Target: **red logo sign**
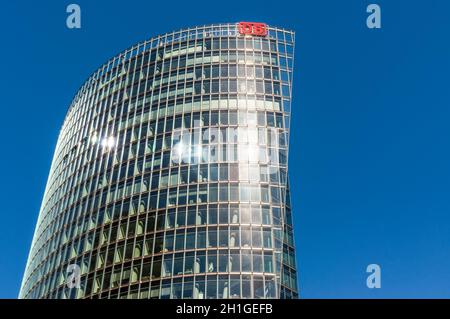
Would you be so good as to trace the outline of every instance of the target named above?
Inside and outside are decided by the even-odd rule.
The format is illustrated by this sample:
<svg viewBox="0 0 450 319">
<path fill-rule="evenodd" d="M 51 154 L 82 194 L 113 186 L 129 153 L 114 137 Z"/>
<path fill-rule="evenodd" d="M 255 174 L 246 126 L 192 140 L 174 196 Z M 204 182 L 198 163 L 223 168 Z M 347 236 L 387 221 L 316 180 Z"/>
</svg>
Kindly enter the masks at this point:
<svg viewBox="0 0 450 319">
<path fill-rule="evenodd" d="M 251 35 L 262 36 L 266 36 L 267 34 L 267 27 L 265 23 L 245 22 L 240 22 L 238 26 L 239 32 L 240 34 Z"/>
</svg>

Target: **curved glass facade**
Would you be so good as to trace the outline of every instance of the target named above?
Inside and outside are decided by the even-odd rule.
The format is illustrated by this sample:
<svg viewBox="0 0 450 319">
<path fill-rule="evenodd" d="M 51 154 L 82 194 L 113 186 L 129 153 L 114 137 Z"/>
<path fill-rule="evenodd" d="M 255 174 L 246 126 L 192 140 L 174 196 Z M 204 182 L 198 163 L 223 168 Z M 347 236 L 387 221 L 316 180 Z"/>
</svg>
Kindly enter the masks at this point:
<svg viewBox="0 0 450 319">
<path fill-rule="evenodd" d="M 20 292 L 22 298 L 298 298 L 290 199 L 287 173 L 294 39 L 293 31 L 267 26 L 267 36 L 240 35 L 237 23 L 195 27 L 165 34 L 137 44 L 109 61 L 90 77 L 76 95 L 67 113 L 57 144 Z M 79 271 L 79 287 L 71 288 L 66 284 L 71 274 L 67 269 L 75 265 Z"/>
</svg>

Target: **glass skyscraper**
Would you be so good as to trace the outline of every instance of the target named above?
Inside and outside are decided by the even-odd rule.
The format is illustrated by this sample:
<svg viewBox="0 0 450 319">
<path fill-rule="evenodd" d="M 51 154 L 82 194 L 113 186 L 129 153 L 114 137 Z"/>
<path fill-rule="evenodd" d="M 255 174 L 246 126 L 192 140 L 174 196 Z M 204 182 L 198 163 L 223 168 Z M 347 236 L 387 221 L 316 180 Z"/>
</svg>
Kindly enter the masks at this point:
<svg viewBox="0 0 450 319">
<path fill-rule="evenodd" d="M 298 293 L 288 175 L 288 153 L 294 49 L 294 32 L 284 29 L 256 23 L 232 23 L 193 27 L 161 35 L 135 45 L 108 61 L 92 75 L 80 89 L 69 108 L 59 136 L 20 292 L 20 298 L 298 298 Z"/>
</svg>

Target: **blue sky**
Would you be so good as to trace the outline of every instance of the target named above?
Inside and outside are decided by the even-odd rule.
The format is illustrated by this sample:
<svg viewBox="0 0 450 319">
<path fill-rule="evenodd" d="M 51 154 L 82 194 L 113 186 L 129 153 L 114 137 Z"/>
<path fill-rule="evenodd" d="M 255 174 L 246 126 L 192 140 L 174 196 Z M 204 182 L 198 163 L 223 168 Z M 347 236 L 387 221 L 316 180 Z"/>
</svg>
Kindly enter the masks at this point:
<svg viewBox="0 0 450 319">
<path fill-rule="evenodd" d="M 15 298 L 18 293 L 58 133 L 68 106 L 76 91 L 90 74 L 105 61 L 136 42 L 167 31 L 193 25 L 218 22 L 259 21 L 295 29 L 297 34 L 291 140 L 290 167 L 301 296 L 305 298 L 435 298 L 450 297 L 450 92 L 449 87 L 450 61 L 450 2 L 445 0 L 413 1 L 348 0 L 344 1 L 198 1 L 176 5 L 176 1 L 78 1 L 82 11 L 82 30 L 68 30 L 65 25 L 67 1 L 10 1 L 2 4 L 0 26 L 3 45 L 0 54 L 2 76 L 0 80 L 2 119 L 0 133 L 2 137 L 0 235 L 0 298 Z M 382 11 L 382 30 L 369 30 L 366 26 L 366 6 L 371 3 L 380 3 Z M 366 265 L 378 263 L 382 269 L 382 288 L 373 290 L 366 288 Z"/>
</svg>

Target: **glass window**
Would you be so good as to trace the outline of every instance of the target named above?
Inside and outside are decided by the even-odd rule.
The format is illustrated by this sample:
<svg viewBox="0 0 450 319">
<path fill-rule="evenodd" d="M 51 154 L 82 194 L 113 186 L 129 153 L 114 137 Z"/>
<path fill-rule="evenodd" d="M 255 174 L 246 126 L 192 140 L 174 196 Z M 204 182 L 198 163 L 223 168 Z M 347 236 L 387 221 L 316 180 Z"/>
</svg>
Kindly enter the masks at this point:
<svg viewBox="0 0 450 319">
<path fill-rule="evenodd" d="M 217 272 L 217 252 L 215 251 L 208 251 L 207 264 L 207 271 L 210 272 Z"/>
<path fill-rule="evenodd" d="M 183 272 L 183 260 L 184 262 L 183 254 L 175 254 L 174 262 L 173 274 L 176 275 L 181 275 Z"/>
<path fill-rule="evenodd" d="M 217 236 L 218 234 L 216 229 L 209 229 L 208 234 L 208 247 L 217 247 Z"/>
<path fill-rule="evenodd" d="M 199 229 L 197 232 L 197 243 L 196 247 L 199 249 L 207 247 L 206 246 L 206 233 L 205 229 L 201 230 Z"/>
<path fill-rule="evenodd" d="M 228 272 L 229 266 L 229 258 L 228 251 L 226 250 L 220 250 L 219 253 L 218 258 L 219 256 L 218 268 L 219 266 L 219 272 Z"/>
<path fill-rule="evenodd" d="M 186 253 L 185 258 L 185 265 L 184 274 L 191 274 L 193 273 L 194 259 L 194 254 L 192 253 Z"/>
<path fill-rule="evenodd" d="M 217 276 L 208 276 L 207 283 L 207 298 L 209 299 L 213 299 L 217 298 L 217 286 L 218 288 L 217 281 Z"/>
<path fill-rule="evenodd" d="M 195 238 L 196 240 L 195 232 L 195 228 L 190 228 L 192 229 L 188 229 L 186 235 L 186 249 L 194 249 L 195 247 Z"/>
<path fill-rule="evenodd" d="M 254 285 L 254 297 L 255 299 L 259 299 L 264 298 L 265 295 L 264 290 L 264 282 L 262 277 L 259 277 L 255 276 L 254 279 L 253 283 Z"/>
<path fill-rule="evenodd" d="M 252 246 L 255 247 L 262 247 L 261 236 L 261 230 L 258 228 L 252 228 Z"/>
<path fill-rule="evenodd" d="M 230 298 L 240 298 L 240 282 L 241 284 L 239 277 L 236 277 L 232 276 L 230 280 Z"/>
<path fill-rule="evenodd" d="M 251 255 L 249 250 L 243 250 L 241 251 L 242 265 L 242 272 L 250 272 L 252 271 L 251 267 L 252 263 Z"/>
<path fill-rule="evenodd" d="M 219 230 L 219 246 L 222 247 L 228 247 L 228 241 L 229 237 L 228 230 L 227 228 L 222 228 L 222 226 Z"/>
<path fill-rule="evenodd" d="M 184 249 L 185 231 L 183 230 L 177 230 L 176 236 L 175 249 L 178 250 L 182 250 Z"/>
</svg>

